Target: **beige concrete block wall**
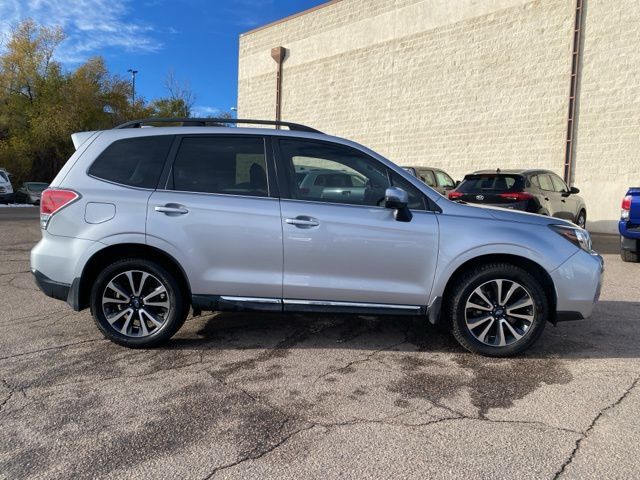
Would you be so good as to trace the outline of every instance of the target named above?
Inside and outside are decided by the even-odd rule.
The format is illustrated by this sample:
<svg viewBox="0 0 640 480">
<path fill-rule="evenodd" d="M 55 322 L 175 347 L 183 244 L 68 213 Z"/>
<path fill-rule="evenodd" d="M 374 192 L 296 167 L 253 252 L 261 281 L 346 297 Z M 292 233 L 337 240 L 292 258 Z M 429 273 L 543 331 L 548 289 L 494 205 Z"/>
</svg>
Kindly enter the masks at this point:
<svg viewBox="0 0 640 480">
<path fill-rule="evenodd" d="M 550 169 L 561 175 L 563 170 L 575 2 L 567 0 L 455 0 L 343 0 L 314 11 L 242 36 L 240 42 L 238 110 L 241 117 L 275 118 L 275 63 L 270 56 L 270 48 L 282 45 L 289 50 L 283 66 L 282 119 L 306 123 L 331 134 L 346 137 L 365 144 L 399 164 L 432 165 L 446 169 L 456 178 L 479 168 L 537 167 Z M 590 184 L 598 179 L 581 175 L 580 156 L 589 150 L 595 153 L 606 144 L 602 136 L 595 146 L 588 147 L 581 137 L 577 151 L 576 185 L 584 189 L 593 225 L 609 228 L 618 213 L 600 206 L 600 198 Z M 606 13 L 608 1 L 591 1 L 586 21 Z M 600 122 L 595 105 L 590 111 L 583 100 L 580 116 L 592 114 L 595 123 Z M 582 91 L 588 91 L 587 56 Z M 596 65 L 607 57 L 605 52 L 589 61 Z M 627 38 L 627 48 L 634 48 L 634 43 Z"/>
<path fill-rule="evenodd" d="M 602 231 L 615 231 L 619 216 L 621 200 L 628 186 L 640 186 L 640 3 L 636 0 L 588 0 L 585 11 L 584 49 L 576 143 L 575 183 L 589 200 L 590 228 Z"/>
</svg>

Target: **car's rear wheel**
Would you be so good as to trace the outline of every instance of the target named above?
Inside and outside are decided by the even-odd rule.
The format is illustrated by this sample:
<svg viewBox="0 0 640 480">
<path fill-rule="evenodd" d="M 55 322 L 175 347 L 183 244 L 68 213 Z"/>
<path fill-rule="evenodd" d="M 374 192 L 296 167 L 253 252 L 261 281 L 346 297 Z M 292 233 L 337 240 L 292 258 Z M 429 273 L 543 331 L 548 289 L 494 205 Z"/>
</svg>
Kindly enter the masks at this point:
<svg viewBox="0 0 640 480">
<path fill-rule="evenodd" d="M 586 227 L 586 212 L 583 208 L 578 214 L 576 218 L 575 224 L 581 228 L 585 229 Z"/>
<path fill-rule="evenodd" d="M 141 259 L 126 259 L 118 261 L 107 267 L 98 275 L 91 291 L 91 310 L 96 324 L 105 337 L 118 344 L 132 348 L 140 348 L 157 346 L 172 337 L 182 325 L 187 315 L 189 306 L 177 281 L 168 271 L 154 262 Z"/>
<path fill-rule="evenodd" d="M 634 252 L 627 250 L 621 250 L 621 259 L 625 262 L 630 262 L 635 263 L 640 262 L 640 253 Z"/>
<path fill-rule="evenodd" d="M 461 345 L 469 351 L 487 356 L 504 357 L 518 354 L 530 347 L 542 334 L 549 315 L 549 303 L 543 288 L 538 280 L 524 269 L 508 263 L 497 263 L 478 266 L 466 271 L 456 279 L 447 302 L 447 310 L 452 322 L 452 333 Z"/>
</svg>

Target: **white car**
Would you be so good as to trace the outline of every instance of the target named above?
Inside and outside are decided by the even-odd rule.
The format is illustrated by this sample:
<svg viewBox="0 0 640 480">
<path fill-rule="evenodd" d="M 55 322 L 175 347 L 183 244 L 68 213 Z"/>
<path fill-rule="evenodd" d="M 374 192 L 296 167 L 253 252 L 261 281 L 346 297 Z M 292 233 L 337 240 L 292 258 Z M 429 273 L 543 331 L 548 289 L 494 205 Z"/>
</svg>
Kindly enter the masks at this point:
<svg viewBox="0 0 640 480">
<path fill-rule="evenodd" d="M 13 203 L 14 199 L 14 195 L 13 188 L 10 181 L 8 172 L 4 169 L 0 169 L 0 203 L 8 204 L 9 203 Z"/>
</svg>

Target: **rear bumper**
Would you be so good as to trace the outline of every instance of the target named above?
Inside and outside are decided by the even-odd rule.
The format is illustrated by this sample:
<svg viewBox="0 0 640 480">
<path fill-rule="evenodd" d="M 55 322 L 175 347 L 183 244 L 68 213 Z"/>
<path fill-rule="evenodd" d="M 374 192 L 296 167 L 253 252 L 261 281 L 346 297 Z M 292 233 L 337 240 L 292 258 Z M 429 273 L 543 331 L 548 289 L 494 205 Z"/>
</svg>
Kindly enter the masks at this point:
<svg viewBox="0 0 640 480">
<path fill-rule="evenodd" d="M 557 297 L 557 321 L 574 320 L 591 317 L 594 306 L 600 295 L 604 273 L 604 262 L 601 256 L 596 254 L 590 254 L 581 250 L 565 261 L 560 267 L 549 273 L 555 285 Z"/>
<path fill-rule="evenodd" d="M 71 285 L 54 281 L 49 278 L 45 275 L 35 269 L 32 273 L 36 284 L 43 293 L 49 297 L 67 302 L 74 310 L 79 311 L 78 291 L 79 289 L 79 279 L 74 279 Z"/>
<path fill-rule="evenodd" d="M 70 287 L 72 287 L 68 284 L 57 282 L 52 280 L 40 272 L 36 270 L 32 271 L 34 278 L 36 284 L 45 295 L 60 300 L 66 301 L 69 295 Z"/>
<path fill-rule="evenodd" d="M 14 193 L 3 193 L 1 194 L 0 195 L 0 202 L 6 202 L 10 203 L 14 202 L 14 197 L 15 199 Z"/>
<path fill-rule="evenodd" d="M 629 223 L 631 222 L 621 220 L 619 223 L 619 232 L 622 237 L 626 239 L 635 240 L 640 240 L 640 226 Z"/>
</svg>

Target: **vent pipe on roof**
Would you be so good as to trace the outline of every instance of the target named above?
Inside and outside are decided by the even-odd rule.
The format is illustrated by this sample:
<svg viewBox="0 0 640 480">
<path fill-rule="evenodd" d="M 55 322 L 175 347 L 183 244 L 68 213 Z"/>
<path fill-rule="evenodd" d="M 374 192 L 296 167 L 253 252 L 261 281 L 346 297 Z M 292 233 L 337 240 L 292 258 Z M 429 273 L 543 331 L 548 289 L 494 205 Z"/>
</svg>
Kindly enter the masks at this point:
<svg viewBox="0 0 640 480">
<path fill-rule="evenodd" d="M 281 102 L 282 80 L 282 64 L 286 55 L 286 49 L 281 46 L 272 48 L 271 53 L 272 58 L 276 61 L 277 65 L 276 78 L 276 107 L 275 120 L 280 122 L 281 118 Z M 275 127 L 279 129 L 279 126 Z"/>
</svg>

